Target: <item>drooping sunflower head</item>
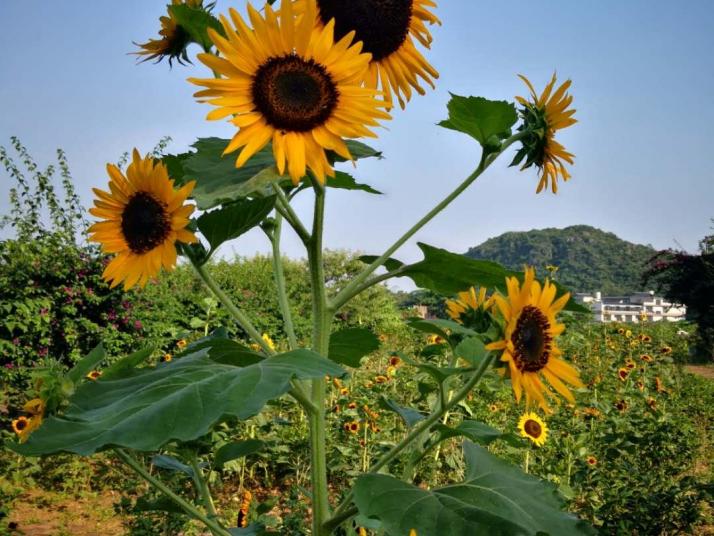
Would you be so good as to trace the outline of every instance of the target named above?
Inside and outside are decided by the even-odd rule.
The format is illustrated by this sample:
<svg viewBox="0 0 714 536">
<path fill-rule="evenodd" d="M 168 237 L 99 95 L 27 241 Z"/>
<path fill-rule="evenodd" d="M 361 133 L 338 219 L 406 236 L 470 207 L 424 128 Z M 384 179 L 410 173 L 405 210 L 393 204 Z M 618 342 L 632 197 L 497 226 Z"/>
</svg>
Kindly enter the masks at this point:
<svg viewBox="0 0 714 536">
<path fill-rule="evenodd" d="M 195 94 L 198 99 L 218 107 L 208 114 L 209 121 L 227 118 L 239 129 L 223 153 L 230 153 L 242 148 L 236 162 L 237 167 L 244 165 L 251 156 L 271 142 L 277 167 L 281 175 L 287 170 L 294 183 L 299 182 L 309 169 L 322 184 L 334 171 L 325 150 L 333 151 L 344 158 L 353 159 L 344 138 L 377 137 L 368 127 L 378 126 L 378 119 L 390 119 L 376 89 L 363 87 L 363 79 L 371 58 L 370 54 L 363 54 L 361 44 L 352 44 L 352 33 L 335 40 L 335 22 L 319 27 L 314 24 L 317 16 L 314 0 L 309 0 L 302 16 L 296 17 L 291 1 L 283 1 L 279 13 L 266 4 L 264 17 L 249 4 L 248 11 L 252 29 L 237 11 L 230 9 L 230 20 L 221 16 L 226 38 L 209 28 L 209 34 L 222 57 L 202 53 L 198 58 L 221 77 L 216 79 L 189 79 L 193 83 L 208 88 Z"/>
<path fill-rule="evenodd" d="M 161 28 L 159 32 L 159 38 L 150 40 L 143 44 L 135 43 L 140 49 L 139 51 L 132 53 L 141 57 L 140 62 L 150 61 L 156 59 L 157 63 L 168 57 L 169 66 L 175 60 L 182 65 L 186 62 L 190 63 L 186 50 L 191 41 L 190 34 L 183 28 L 178 23 L 170 9 L 166 16 L 160 17 Z M 203 8 L 203 0 L 172 0 L 172 5 L 178 5 L 185 4 L 192 8 L 199 9 Z"/>
<path fill-rule="evenodd" d="M 561 358 L 562 353 L 558 347 L 556 339 L 564 330 L 565 326 L 557 322 L 556 315 L 568 302 L 570 295 L 565 294 L 556 300 L 556 287 L 546 279 L 543 285 L 535 280 L 535 272 L 533 268 L 526 268 L 524 280 L 522 286 L 516 277 L 509 277 L 506 281 L 508 296 L 495 295 L 495 302 L 505 322 L 505 331 L 502 338 L 487 345 L 488 350 L 502 350 L 501 361 L 507 365 L 506 373 L 510 377 L 515 396 L 518 402 L 525 391 L 527 405 L 535 401 L 543 410 L 550 411 L 546 398 L 554 396 L 549 387 L 541 381 L 541 376 L 547 380 L 548 384 L 570 402 L 574 404 L 574 397 L 565 383 L 577 388 L 584 387 L 577 370 Z"/>
<path fill-rule="evenodd" d="M 527 438 L 537 446 L 541 446 L 546 442 L 548 429 L 545 423 L 536 413 L 529 412 L 523 415 L 522 415 L 518 423 L 518 429 L 520 430 L 521 436 Z"/>
<path fill-rule="evenodd" d="M 41 416 L 44 415 L 46 404 L 41 398 L 36 398 L 24 403 L 23 410 L 31 415 L 37 415 Z"/>
<path fill-rule="evenodd" d="M 354 34 L 354 42 L 361 42 L 364 50 L 372 56 L 365 82 L 371 87 L 382 89 L 385 100 L 391 108 L 394 95 L 403 109 L 414 91 L 424 96 L 425 91 L 421 84 L 422 80 L 434 89 L 434 81 L 440 75 L 427 61 L 415 45 L 414 38 L 427 49 L 431 46 L 432 36 L 427 25 L 442 24 L 432 11 L 437 6 L 434 0 L 296 0 L 296 11 L 303 12 L 308 9 L 308 4 L 317 1 L 318 25 L 325 26 L 334 20 L 337 39 Z"/>
<path fill-rule="evenodd" d="M 531 92 L 530 98 L 515 97 L 522 106 L 521 115 L 523 122 L 519 129 L 527 133 L 522 140 L 522 147 L 517 153 L 512 165 L 517 165 L 524 161 L 521 170 L 526 169 L 534 165 L 540 170 L 541 177 L 537 189 L 538 194 L 550 184 L 553 193 L 557 193 L 559 177 L 566 181 L 571 177 L 564 163 L 573 164 L 574 155 L 566 150 L 555 138 L 556 132 L 571 126 L 577 122 L 574 116 L 576 110 L 569 108 L 573 99 L 567 92 L 571 84 L 570 79 L 555 89 L 556 75 L 554 75 L 539 97 L 530 81 L 526 77 L 519 75 Z"/>
<path fill-rule="evenodd" d="M 174 190 L 174 181 L 169 179 L 165 164 L 154 161 L 151 157 L 141 158 L 138 151 L 134 150 L 132 163 L 127 168 L 126 176 L 114 165 L 110 164 L 106 167 L 110 176 L 109 192 L 94 188 L 97 199 L 90 213 L 103 220 L 90 227 L 90 240 L 101 244 L 104 252 L 116 255 L 104 270 L 103 277 L 114 287 L 123 281 L 125 290 L 138 284 L 142 287 L 163 268 L 170 270 L 174 268 L 177 260 L 176 242 L 192 243 L 197 241 L 195 235 L 186 228 L 195 206 L 183 204 L 195 185 L 194 181 L 188 183 L 178 190 Z"/>
<path fill-rule="evenodd" d="M 458 322 L 467 327 L 472 328 L 479 332 L 483 332 L 488 328 L 489 322 L 487 314 L 495 302 L 493 296 L 486 298 L 487 289 L 482 287 L 477 291 L 473 286 L 467 291 L 458 293 L 457 298 L 453 300 L 447 300 L 446 303 L 447 312 L 453 321 Z"/>
</svg>

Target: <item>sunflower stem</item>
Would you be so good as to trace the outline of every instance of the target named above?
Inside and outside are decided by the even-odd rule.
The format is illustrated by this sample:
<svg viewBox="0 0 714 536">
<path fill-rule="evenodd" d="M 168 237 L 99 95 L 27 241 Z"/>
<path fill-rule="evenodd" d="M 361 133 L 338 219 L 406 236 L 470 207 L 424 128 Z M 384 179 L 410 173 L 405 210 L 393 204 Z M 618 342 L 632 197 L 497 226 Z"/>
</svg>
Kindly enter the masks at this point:
<svg viewBox="0 0 714 536">
<path fill-rule="evenodd" d="M 289 346 L 291 350 L 296 349 L 298 345 L 291 312 L 289 300 L 287 294 L 283 263 L 280 246 L 282 227 L 282 216 L 278 213 L 275 218 L 275 226 L 270 236 L 272 246 L 273 264 L 273 269 L 278 296 L 278 300 L 284 323 L 285 330 L 288 337 Z"/>
<path fill-rule="evenodd" d="M 214 533 L 218 536 L 231 536 L 229 532 L 220 525 L 217 521 L 206 516 L 196 507 L 178 495 L 166 485 L 155 477 L 137 460 L 128 453 L 122 449 L 113 449 L 117 456 L 137 474 L 156 489 L 163 493 L 174 502 L 191 517 L 200 521 Z"/>
<path fill-rule="evenodd" d="M 203 503 L 209 518 L 218 522 L 218 514 L 207 482 L 205 478 L 197 456 L 195 453 L 191 453 L 190 460 L 190 464 L 193 470 L 193 475 L 194 485 Z"/>
<path fill-rule="evenodd" d="M 410 432 L 396 445 L 380 458 L 370 469 L 369 473 L 375 473 L 394 460 L 414 441 L 424 433 L 428 432 L 432 425 L 436 423 L 452 408 L 467 396 L 479 382 L 494 360 L 494 354 L 489 353 L 482 363 L 465 384 L 454 395 L 448 402 L 412 428 Z M 357 513 L 357 509 L 350 506 L 354 494 L 350 492 L 335 510 L 334 516 L 323 524 L 324 528 L 329 532 Z"/>
<path fill-rule="evenodd" d="M 234 304 L 230 298 L 220 287 L 207 271 L 205 265 L 200 264 L 189 256 L 194 269 L 202 280 L 224 306 L 238 324 L 263 350 L 267 355 L 272 356 L 277 354 L 261 336 L 248 317 Z M 288 392 L 310 414 L 314 413 L 316 408 L 303 389 L 294 379 L 292 382 L 292 389 Z"/>
<path fill-rule="evenodd" d="M 289 200 L 282 188 L 278 185 L 274 183 L 273 189 L 277 197 L 277 204 L 276 208 L 279 212 L 291 226 L 304 244 L 307 244 L 311 238 L 311 234 L 305 227 L 299 217 L 295 212 L 291 205 Z"/>
<path fill-rule="evenodd" d="M 385 252 L 362 271 L 331 300 L 330 305 L 332 309 L 337 310 L 360 292 L 365 289 L 364 284 L 371 274 L 380 267 L 415 234 L 448 206 L 462 193 L 512 144 L 526 136 L 529 132 L 525 131 L 515 134 L 504 141 L 499 151 L 488 153 L 483 152 L 481 160 L 475 171 L 471 174 L 449 194 L 391 245 Z M 382 281 L 389 278 L 384 277 L 374 282 Z M 395 271 L 391 276 L 398 275 Z"/>
<path fill-rule="evenodd" d="M 322 248 L 322 244 L 325 204 L 325 187 L 313 181 L 315 193 L 315 203 L 312 235 L 307 245 L 311 281 L 313 324 L 312 349 L 322 356 L 327 358 L 330 337 L 331 323 L 333 314 L 327 303 Z M 327 536 L 331 531 L 324 530 L 323 523 L 330 517 L 330 510 L 328 492 L 326 452 L 325 407 L 326 385 L 323 377 L 312 380 L 311 400 L 316 410 L 309 417 L 311 460 L 312 503 L 313 507 L 312 536 Z"/>
</svg>

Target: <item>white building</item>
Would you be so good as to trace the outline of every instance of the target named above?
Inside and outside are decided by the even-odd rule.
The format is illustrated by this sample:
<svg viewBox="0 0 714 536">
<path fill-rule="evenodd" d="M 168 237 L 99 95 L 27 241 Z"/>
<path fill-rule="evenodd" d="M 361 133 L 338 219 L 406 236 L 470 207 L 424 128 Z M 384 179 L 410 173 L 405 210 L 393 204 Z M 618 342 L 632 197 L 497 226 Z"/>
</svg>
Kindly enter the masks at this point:
<svg viewBox="0 0 714 536">
<path fill-rule="evenodd" d="M 686 315 L 686 307 L 673 304 L 661 297 L 655 296 L 653 291 L 639 292 L 629 296 L 603 297 L 599 291 L 592 294 L 578 293 L 575 297 L 578 302 L 589 306 L 593 312 L 595 320 L 601 322 L 608 322 L 613 321 L 638 323 L 645 319 L 649 321 L 667 321 L 674 322 L 684 320 Z"/>
</svg>

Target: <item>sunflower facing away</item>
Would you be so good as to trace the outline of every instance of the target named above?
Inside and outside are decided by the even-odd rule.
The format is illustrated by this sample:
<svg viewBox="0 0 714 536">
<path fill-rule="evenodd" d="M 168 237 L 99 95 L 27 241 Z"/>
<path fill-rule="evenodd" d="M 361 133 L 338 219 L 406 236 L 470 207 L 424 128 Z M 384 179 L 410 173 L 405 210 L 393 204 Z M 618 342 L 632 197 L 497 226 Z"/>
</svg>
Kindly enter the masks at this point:
<svg viewBox="0 0 714 536">
<path fill-rule="evenodd" d="M 321 183 L 335 174 L 324 150 L 331 150 L 345 158 L 353 159 L 342 138 L 377 137 L 368 127 L 378 126 L 377 120 L 391 118 L 382 108 L 386 106 L 375 89 L 363 87 L 362 82 L 372 56 L 363 53 L 361 44 L 352 45 L 352 33 L 334 41 L 334 22 L 320 28 L 315 25 L 316 5 L 311 0 L 304 15 L 296 18 L 291 1 L 282 1 L 279 14 L 266 4 L 264 17 L 249 4 L 248 9 L 252 30 L 237 11 L 230 9 L 231 21 L 222 16 L 221 20 L 226 34 L 225 38 L 209 28 L 209 34 L 221 54 L 220 58 L 210 54 L 200 54 L 198 58 L 222 78 L 214 79 L 189 79 L 192 83 L 209 88 L 196 93 L 196 97 L 217 107 L 207 115 L 210 121 L 228 117 L 239 130 L 225 150 L 224 155 L 242 148 L 235 166 L 240 168 L 251 156 L 271 142 L 278 171 L 283 175 L 285 168 L 296 185 L 309 168 Z"/>
<path fill-rule="evenodd" d="M 546 443 L 548 429 L 544 421 L 535 413 L 530 412 L 521 416 L 518 423 L 518 429 L 520 430 L 521 436 L 527 438 L 539 447 Z"/>
<path fill-rule="evenodd" d="M 422 95 L 426 92 L 420 84 L 419 78 L 434 88 L 434 80 L 440 76 L 416 48 L 414 38 L 426 48 L 431 47 L 432 37 L 426 25 L 441 24 L 439 20 L 431 11 L 437 4 L 432 0 L 317 0 L 319 24 L 326 25 L 334 18 L 336 35 L 338 39 L 355 32 L 354 42 L 363 42 L 364 51 L 372 55 L 366 79 L 370 87 L 380 87 L 384 92 L 384 98 L 391 108 L 394 93 L 403 109 L 411 98 L 413 90 Z M 307 4 L 316 0 L 297 0 L 295 9 L 302 12 Z"/>
<path fill-rule="evenodd" d="M 123 281 L 125 290 L 137 284 L 143 287 L 150 278 L 158 275 L 162 267 L 169 270 L 175 266 L 177 257 L 175 242 L 192 243 L 197 241 L 195 235 L 186 229 L 190 216 L 195 209 L 194 205 L 183 205 L 186 199 L 193 189 L 195 182 L 189 182 L 178 190 L 174 190 L 174 181 L 169 179 L 165 165 L 148 157 L 142 159 L 137 150 L 133 150 L 133 162 L 127 167 L 126 176 L 115 166 L 110 164 L 106 167 L 110 177 L 109 192 L 94 188 L 97 199 L 90 213 L 103 220 L 90 227 L 90 240 L 101 244 L 104 252 L 116 255 L 104 270 L 103 277 L 114 287 Z"/>
<path fill-rule="evenodd" d="M 512 164 L 517 165 L 526 157 L 522 170 L 534 165 L 540 169 L 541 177 L 537 190 L 538 194 L 550 184 L 553 193 L 557 193 L 557 183 L 559 175 L 566 182 L 571 176 L 564 163 L 573 164 L 574 155 L 565 150 L 564 146 L 555 140 L 555 133 L 578 122 L 573 116 L 577 110 L 568 108 L 574 99 L 567 92 L 571 84 L 570 79 L 554 90 L 556 82 L 555 73 L 550 81 L 539 97 L 530 81 L 525 76 L 519 75 L 531 92 L 530 100 L 523 97 L 515 97 L 523 107 L 521 114 L 524 123 L 519 129 L 531 132 L 522 140 L 523 146 L 518 152 Z"/>
<path fill-rule="evenodd" d="M 525 391 L 527 405 L 536 401 L 543 410 L 550 411 L 545 397 L 552 397 L 553 393 L 541 379 L 541 374 L 555 390 L 573 404 L 574 398 L 569 389 L 563 382 L 578 388 L 584 387 L 577 370 L 560 358 L 561 352 L 555 340 L 564 330 L 565 326 L 556 322 L 556 315 L 566 304 L 570 297 L 569 293 L 554 301 L 557 288 L 547 280 L 542 286 L 535 279 L 535 270 L 527 267 L 522 287 L 516 277 L 507 278 L 508 297 L 495 295 L 495 301 L 506 323 L 504 338 L 486 345 L 488 350 L 503 350 L 501 360 L 507 364 L 507 373 L 511 379 L 515 396 L 518 402 Z"/>
<path fill-rule="evenodd" d="M 468 327 L 480 327 L 484 322 L 484 313 L 488 311 L 492 306 L 494 302 L 494 296 L 486 297 L 487 288 L 481 287 L 477 292 L 475 288 L 471 287 L 468 291 L 458 293 L 457 298 L 453 300 L 447 300 L 446 303 L 447 312 L 451 319 Z"/>
<path fill-rule="evenodd" d="M 185 64 L 182 62 L 190 62 L 187 55 L 186 48 L 191 42 L 190 35 L 179 25 L 169 9 L 168 16 L 160 16 L 161 30 L 159 31 L 160 39 L 151 39 L 147 42 L 142 44 L 134 43 L 141 49 L 133 54 L 144 57 L 139 61 L 143 62 L 155 59 L 159 62 L 168 56 L 169 66 L 173 60 L 177 60 L 179 64 Z M 199 9 L 202 8 L 202 0 L 172 0 L 172 5 L 185 4 L 193 8 Z"/>
</svg>

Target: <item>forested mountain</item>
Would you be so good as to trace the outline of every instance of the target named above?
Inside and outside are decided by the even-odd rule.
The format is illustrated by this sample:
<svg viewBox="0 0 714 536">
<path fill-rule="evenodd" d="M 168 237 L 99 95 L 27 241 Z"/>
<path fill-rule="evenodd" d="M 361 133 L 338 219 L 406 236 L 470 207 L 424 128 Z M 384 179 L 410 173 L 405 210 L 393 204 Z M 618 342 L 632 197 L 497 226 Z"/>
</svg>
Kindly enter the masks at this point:
<svg viewBox="0 0 714 536">
<path fill-rule="evenodd" d="M 641 279 L 645 262 L 657 252 L 652 247 L 628 242 L 619 238 L 615 234 L 585 225 L 578 225 L 562 229 L 552 228 L 522 232 L 507 232 L 468 250 L 466 255 L 472 258 L 493 260 L 509 268 L 521 270 L 524 264 L 534 265 L 541 276 L 546 275 L 546 265 L 558 266 L 556 279 L 575 292 L 590 292 L 599 290 L 606 294 L 623 294 L 642 290 Z"/>
</svg>

